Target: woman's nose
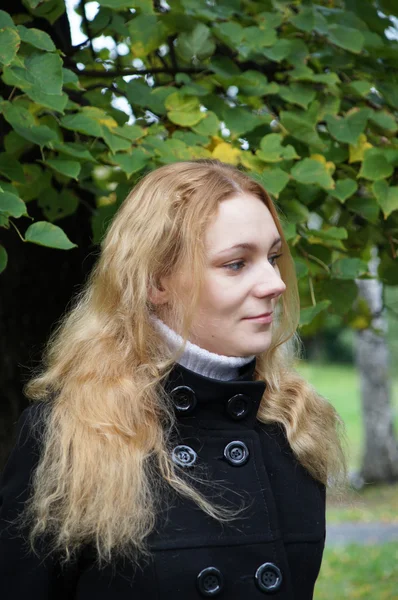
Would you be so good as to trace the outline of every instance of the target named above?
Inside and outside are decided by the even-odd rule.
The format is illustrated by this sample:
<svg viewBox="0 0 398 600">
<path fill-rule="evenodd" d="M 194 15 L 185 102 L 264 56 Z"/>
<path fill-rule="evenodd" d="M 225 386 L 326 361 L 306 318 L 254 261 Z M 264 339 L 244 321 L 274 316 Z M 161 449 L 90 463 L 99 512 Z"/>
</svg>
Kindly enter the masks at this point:
<svg viewBox="0 0 398 600">
<path fill-rule="evenodd" d="M 285 292 L 286 286 L 280 275 L 278 271 L 273 268 L 272 267 L 272 271 L 267 269 L 265 276 L 263 275 L 261 283 L 258 284 L 256 288 L 257 295 L 263 297 L 277 298 Z"/>
</svg>

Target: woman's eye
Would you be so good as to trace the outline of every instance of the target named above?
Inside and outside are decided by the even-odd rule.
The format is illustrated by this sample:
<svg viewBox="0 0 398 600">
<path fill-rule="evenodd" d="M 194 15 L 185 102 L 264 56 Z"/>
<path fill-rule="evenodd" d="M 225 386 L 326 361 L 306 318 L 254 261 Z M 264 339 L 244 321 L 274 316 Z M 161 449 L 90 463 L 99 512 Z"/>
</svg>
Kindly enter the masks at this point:
<svg viewBox="0 0 398 600">
<path fill-rule="evenodd" d="M 236 261 L 236 262 L 225 265 L 224 266 L 224 267 L 233 271 L 240 271 L 243 267 L 245 264 L 245 262 L 243 261 Z"/>
<path fill-rule="evenodd" d="M 275 255 L 270 257 L 269 259 L 269 263 L 270 262 L 272 266 L 275 266 L 276 262 L 276 260 L 282 256 L 282 254 L 278 254 L 280 255 Z"/>
</svg>

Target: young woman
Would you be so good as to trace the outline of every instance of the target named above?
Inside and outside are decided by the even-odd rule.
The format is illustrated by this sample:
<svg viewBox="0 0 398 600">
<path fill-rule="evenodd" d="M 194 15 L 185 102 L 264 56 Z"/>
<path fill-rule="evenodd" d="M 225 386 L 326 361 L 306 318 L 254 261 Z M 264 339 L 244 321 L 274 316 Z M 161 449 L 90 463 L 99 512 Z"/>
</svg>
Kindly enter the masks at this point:
<svg viewBox="0 0 398 600">
<path fill-rule="evenodd" d="M 95 600 L 192 600 L 207 597 L 251 600 L 272 594 L 280 600 L 311 600 L 325 542 L 325 486 L 345 472 L 339 436 L 339 419 L 334 409 L 293 370 L 293 342 L 298 321 L 299 301 L 293 264 L 274 205 L 263 188 L 246 174 L 212 159 L 169 164 L 145 176 L 120 207 L 102 244 L 102 252 L 86 286 L 49 341 L 43 368 L 26 386 L 27 396 L 34 401 L 19 419 L 17 442 L 7 463 L 1 483 L 0 586 L 2 600 Z"/>
</svg>

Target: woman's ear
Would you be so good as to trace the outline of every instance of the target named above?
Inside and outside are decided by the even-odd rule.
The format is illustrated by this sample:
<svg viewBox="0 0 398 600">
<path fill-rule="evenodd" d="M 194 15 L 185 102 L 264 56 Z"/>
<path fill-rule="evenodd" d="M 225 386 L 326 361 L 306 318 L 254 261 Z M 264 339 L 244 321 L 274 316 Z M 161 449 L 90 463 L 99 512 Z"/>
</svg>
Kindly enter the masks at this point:
<svg viewBox="0 0 398 600">
<path fill-rule="evenodd" d="M 148 287 L 148 297 L 151 303 L 155 305 L 166 304 L 169 300 L 169 293 L 167 289 L 163 286 L 161 282 L 156 286 L 151 283 Z"/>
</svg>

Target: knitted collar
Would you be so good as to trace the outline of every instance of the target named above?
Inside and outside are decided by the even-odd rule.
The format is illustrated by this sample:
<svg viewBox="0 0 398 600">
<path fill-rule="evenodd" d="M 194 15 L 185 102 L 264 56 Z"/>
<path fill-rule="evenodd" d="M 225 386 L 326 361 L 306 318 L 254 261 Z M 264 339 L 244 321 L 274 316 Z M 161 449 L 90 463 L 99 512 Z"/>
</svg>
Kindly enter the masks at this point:
<svg viewBox="0 0 398 600">
<path fill-rule="evenodd" d="M 231 357 L 217 354 L 209 351 L 189 341 L 187 341 L 184 351 L 177 363 L 181 365 L 187 369 L 204 376 L 215 379 L 227 381 L 236 379 L 241 372 L 241 368 L 254 360 L 254 355 L 246 357 Z M 151 318 L 158 329 L 163 335 L 170 349 L 174 351 L 182 345 L 183 338 L 156 316 L 152 314 Z"/>
</svg>

